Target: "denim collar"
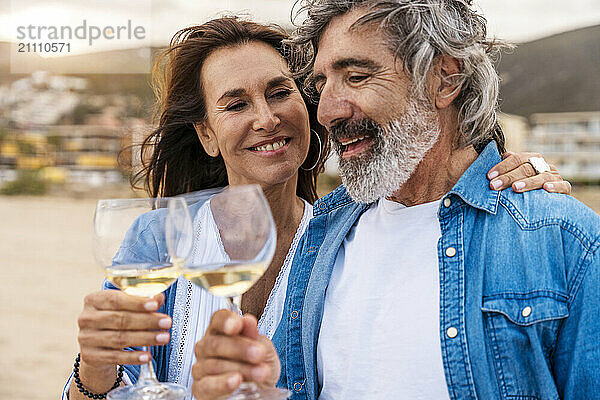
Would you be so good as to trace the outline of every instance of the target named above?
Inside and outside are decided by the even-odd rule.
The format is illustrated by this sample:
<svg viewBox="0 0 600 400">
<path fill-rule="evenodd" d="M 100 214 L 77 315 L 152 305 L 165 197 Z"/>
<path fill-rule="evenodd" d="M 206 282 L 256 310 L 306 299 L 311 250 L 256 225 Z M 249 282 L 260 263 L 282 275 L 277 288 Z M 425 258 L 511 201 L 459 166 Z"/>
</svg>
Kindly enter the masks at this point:
<svg viewBox="0 0 600 400">
<path fill-rule="evenodd" d="M 500 162 L 501 158 L 497 148 L 496 142 L 492 140 L 485 148 L 477 158 L 460 178 L 448 194 L 455 194 L 472 207 L 489 212 L 496 215 L 500 194 L 500 192 L 490 189 L 489 181 L 487 177 L 487 173 L 492 167 Z"/>
<path fill-rule="evenodd" d="M 497 148 L 496 142 L 492 140 L 484 149 L 477 158 L 460 178 L 448 194 L 456 194 L 465 202 L 474 207 L 496 215 L 500 193 L 501 192 L 490 189 L 487 173 L 492 167 L 501 161 L 501 158 Z M 314 216 L 326 213 L 332 210 L 348 204 L 353 203 L 353 201 L 347 192 L 345 187 L 341 185 L 332 192 L 318 200 L 314 205 Z M 369 205 L 361 205 L 366 208 Z"/>
<path fill-rule="evenodd" d="M 354 202 L 347 192 L 347 191 L 344 185 L 340 185 L 334 190 L 316 201 L 313 207 L 313 215 L 316 216 L 329 212 L 335 209 L 351 203 L 358 204 Z"/>
</svg>

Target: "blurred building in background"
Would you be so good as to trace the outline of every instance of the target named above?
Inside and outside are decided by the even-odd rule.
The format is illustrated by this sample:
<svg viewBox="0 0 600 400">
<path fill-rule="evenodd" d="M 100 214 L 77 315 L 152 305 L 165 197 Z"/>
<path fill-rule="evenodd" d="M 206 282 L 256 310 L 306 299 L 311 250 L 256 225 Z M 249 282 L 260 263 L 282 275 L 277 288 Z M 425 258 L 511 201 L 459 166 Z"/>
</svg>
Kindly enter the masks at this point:
<svg viewBox="0 0 600 400">
<path fill-rule="evenodd" d="M 507 149 L 514 151 L 540 152 L 550 163 L 555 164 L 562 176 L 573 183 L 600 184 L 600 94 L 600 80 L 597 75 L 600 62 L 600 24 L 520 44 L 512 54 L 503 55 L 498 67 L 501 78 L 501 113 L 499 119 L 507 138 Z"/>
<path fill-rule="evenodd" d="M 502 113 L 498 113 L 498 122 L 500 125 L 505 136 L 506 142 L 506 149 L 510 151 L 517 152 L 524 151 L 527 147 L 526 143 L 530 135 L 530 127 L 527 118 L 518 115 Z"/>
<path fill-rule="evenodd" d="M 531 134 L 528 139 L 528 148 L 541 152 L 548 161 L 556 165 L 561 174 L 574 182 L 600 183 L 600 111 L 595 112 L 543 113 L 534 114 L 530 117 L 531 127 Z"/>
<path fill-rule="evenodd" d="M 144 105 L 152 100 L 140 95 L 125 84 L 122 89 L 110 90 L 110 85 L 104 84 L 102 76 L 78 77 L 65 76 L 43 71 L 39 71 L 0 85 L 0 189 L 8 183 L 15 188 L 12 192 L 19 193 L 20 187 L 25 195 L 31 186 L 58 186 L 70 192 L 84 192 L 88 189 L 116 185 L 127 186 L 132 164 L 132 143 L 139 143 L 149 129 L 148 116 Z M 133 81 L 147 86 L 146 77 L 133 75 Z M 127 76 L 121 79 L 130 80 Z"/>
</svg>

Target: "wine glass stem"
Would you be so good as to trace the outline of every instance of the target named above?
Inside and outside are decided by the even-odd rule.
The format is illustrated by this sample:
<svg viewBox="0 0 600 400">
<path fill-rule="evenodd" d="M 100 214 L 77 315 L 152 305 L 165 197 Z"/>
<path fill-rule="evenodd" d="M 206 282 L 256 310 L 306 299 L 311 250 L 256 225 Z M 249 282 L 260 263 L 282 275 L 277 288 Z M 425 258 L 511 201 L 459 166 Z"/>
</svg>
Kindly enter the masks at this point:
<svg viewBox="0 0 600 400">
<path fill-rule="evenodd" d="M 156 376 L 151 358 L 146 364 L 140 365 L 140 371 L 137 383 L 137 385 L 142 386 L 148 386 L 155 385 L 159 383 Z M 142 351 L 150 353 L 148 346 L 142 346 Z M 149 301 L 153 299 L 153 297 L 149 297 Z"/>
<path fill-rule="evenodd" d="M 242 297 L 243 296 L 239 295 L 238 296 L 228 297 L 227 298 L 229 305 L 230 310 L 240 315 L 242 315 L 241 308 L 241 303 Z"/>
<path fill-rule="evenodd" d="M 140 370 L 139 377 L 137 383 L 138 385 L 143 386 L 155 384 L 158 384 L 158 380 L 157 380 L 153 366 L 152 359 L 148 363 L 140 365 Z M 143 351 L 149 352 L 148 346 L 143 346 Z"/>
<path fill-rule="evenodd" d="M 259 392 L 258 386 L 253 382 L 242 382 L 238 388 L 234 392 L 227 400 L 240 400 L 261 399 Z M 242 294 L 237 296 L 229 297 L 226 298 L 229 304 L 230 310 L 237 314 L 241 316 L 242 315 L 241 308 L 241 304 Z"/>
</svg>

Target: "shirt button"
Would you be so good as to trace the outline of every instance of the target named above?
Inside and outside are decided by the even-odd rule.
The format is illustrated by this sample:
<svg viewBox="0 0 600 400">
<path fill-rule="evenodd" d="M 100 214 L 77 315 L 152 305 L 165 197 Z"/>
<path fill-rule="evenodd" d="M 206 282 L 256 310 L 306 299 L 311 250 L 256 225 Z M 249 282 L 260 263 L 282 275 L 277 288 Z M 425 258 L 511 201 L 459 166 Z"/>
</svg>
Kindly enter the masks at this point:
<svg viewBox="0 0 600 400">
<path fill-rule="evenodd" d="M 455 327 L 451 327 L 447 329 L 446 333 L 449 338 L 454 338 L 458 335 L 458 331 Z"/>
<path fill-rule="evenodd" d="M 532 310 L 533 309 L 529 306 L 526 306 L 522 311 L 522 313 L 521 313 L 523 317 L 527 317 L 531 314 Z"/>
<path fill-rule="evenodd" d="M 445 198 L 443 202 L 444 207 L 448 208 L 449 207 L 451 206 L 452 202 L 450 198 Z"/>
<path fill-rule="evenodd" d="M 454 257 L 456 254 L 456 249 L 453 247 L 448 247 L 445 252 L 448 257 Z"/>
<path fill-rule="evenodd" d="M 293 312 L 292 310 L 291 317 L 293 319 L 297 319 L 299 314 L 298 311 L 294 310 Z"/>
<path fill-rule="evenodd" d="M 297 392 L 301 391 L 303 386 L 301 382 L 295 382 L 293 386 L 294 390 Z"/>
</svg>

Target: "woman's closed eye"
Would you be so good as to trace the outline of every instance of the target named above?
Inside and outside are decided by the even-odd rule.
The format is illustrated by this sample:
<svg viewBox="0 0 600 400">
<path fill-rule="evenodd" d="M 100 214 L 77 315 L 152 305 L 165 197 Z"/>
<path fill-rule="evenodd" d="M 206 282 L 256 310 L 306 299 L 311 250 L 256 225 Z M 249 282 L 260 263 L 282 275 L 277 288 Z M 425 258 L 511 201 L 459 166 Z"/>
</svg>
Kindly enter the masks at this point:
<svg viewBox="0 0 600 400">
<path fill-rule="evenodd" d="M 242 101 L 237 101 L 227 106 L 226 109 L 228 111 L 239 111 L 243 109 L 245 107 L 247 103 Z"/>
<path fill-rule="evenodd" d="M 282 99 L 287 97 L 291 94 L 291 90 L 283 88 L 281 89 L 279 89 L 272 92 L 269 97 L 271 98 L 278 99 Z"/>
</svg>

